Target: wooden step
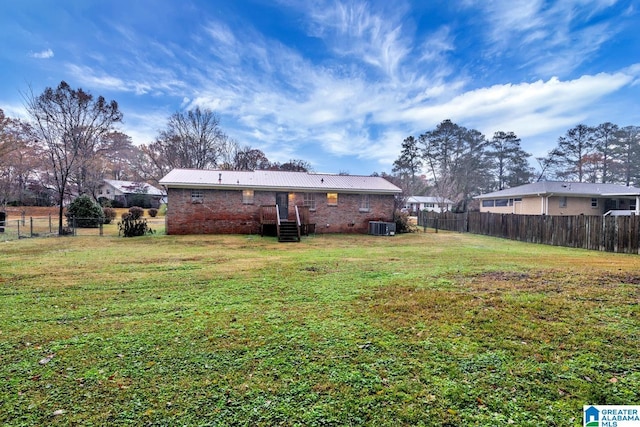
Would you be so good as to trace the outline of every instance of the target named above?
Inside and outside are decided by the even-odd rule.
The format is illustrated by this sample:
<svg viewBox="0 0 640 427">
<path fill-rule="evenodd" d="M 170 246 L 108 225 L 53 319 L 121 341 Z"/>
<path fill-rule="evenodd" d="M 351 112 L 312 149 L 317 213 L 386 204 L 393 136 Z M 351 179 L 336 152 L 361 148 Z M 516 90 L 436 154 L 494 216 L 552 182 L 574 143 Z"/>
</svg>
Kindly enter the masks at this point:
<svg viewBox="0 0 640 427">
<path fill-rule="evenodd" d="M 300 240 L 298 232 L 298 228 L 296 223 L 292 221 L 282 221 L 280 225 L 280 229 L 278 237 L 278 242 L 299 242 Z"/>
</svg>

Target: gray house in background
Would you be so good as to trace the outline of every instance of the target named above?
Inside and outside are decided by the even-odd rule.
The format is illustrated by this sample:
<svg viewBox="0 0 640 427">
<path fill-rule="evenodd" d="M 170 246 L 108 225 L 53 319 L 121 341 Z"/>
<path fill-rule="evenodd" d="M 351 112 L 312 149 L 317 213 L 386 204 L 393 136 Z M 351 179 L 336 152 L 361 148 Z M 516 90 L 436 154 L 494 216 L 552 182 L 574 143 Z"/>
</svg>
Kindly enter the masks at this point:
<svg viewBox="0 0 640 427">
<path fill-rule="evenodd" d="M 408 197 L 404 207 L 413 216 L 422 211 L 428 211 L 443 212 L 452 210 L 454 202 L 446 198 L 425 196 L 412 196 Z"/>
<path fill-rule="evenodd" d="M 614 184 L 565 182 L 553 181 L 541 181 L 473 197 L 480 201 L 480 212 L 532 215 L 629 215 L 633 214 L 640 215 L 640 188 L 630 187 Z"/>
<path fill-rule="evenodd" d="M 126 207 L 138 206 L 144 208 L 158 208 L 166 194 L 161 190 L 145 182 L 140 182 L 116 180 L 104 180 L 97 190 L 97 196 L 98 200 L 103 199 L 111 200 L 113 207 Z"/>
</svg>

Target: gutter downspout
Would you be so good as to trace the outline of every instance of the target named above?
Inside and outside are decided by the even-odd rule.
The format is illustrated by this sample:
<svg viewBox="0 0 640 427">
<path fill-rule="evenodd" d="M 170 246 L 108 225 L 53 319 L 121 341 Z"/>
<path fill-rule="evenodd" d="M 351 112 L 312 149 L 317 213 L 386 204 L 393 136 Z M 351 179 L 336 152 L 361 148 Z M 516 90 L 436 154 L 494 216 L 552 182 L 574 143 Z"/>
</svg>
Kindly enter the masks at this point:
<svg viewBox="0 0 640 427">
<path fill-rule="evenodd" d="M 640 195 L 637 195 L 636 198 L 636 206 L 635 213 L 636 215 L 640 215 Z"/>
<path fill-rule="evenodd" d="M 549 215 L 548 210 L 549 212 L 549 198 L 552 197 L 554 193 L 550 193 L 546 196 L 545 200 L 546 200 L 545 206 L 545 210 L 544 214 L 547 215 Z"/>
<path fill-rule="evenodd" d="M 544 215 L 548 215 L 548 211 L 549 197 L 550 197 L 554 194 L 552 193 L 548 194 L 545 198 L 542 193 L 538 193 L 538 195 L 541 199 L 541 214 Z"/>
</svg>

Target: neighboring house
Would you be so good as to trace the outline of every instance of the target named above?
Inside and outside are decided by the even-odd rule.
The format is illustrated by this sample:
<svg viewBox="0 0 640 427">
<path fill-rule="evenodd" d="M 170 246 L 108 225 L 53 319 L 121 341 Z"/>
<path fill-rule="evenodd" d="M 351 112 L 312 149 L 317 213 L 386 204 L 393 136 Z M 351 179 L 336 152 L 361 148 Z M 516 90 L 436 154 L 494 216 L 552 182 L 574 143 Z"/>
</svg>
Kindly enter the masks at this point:
<svg viewBox="0 0 640 427">
<path fill-rule="evenodd" d="M 537 215 L 621 215 L 640 214 L 640 189 L 614 184 L 582 183 L 542 181 L 481 195 L 474 198 L 480 200 L 480 212 L 486 212 Z"/>
<path fill-rule="evenodd" d="M 321 174 L 302 172 L 204 170 L 175 169 L 159 181 L 167 189 L 168 203 L 166 217 L 166 233 L 171 234 L 251 234 L 261 232 L 266 225 L 275 224 L 276 208 L 281 221 L 295 222 L 298 214 L 305 216 L 304 221 L 313 226 L 312 230 L 318 233 L 367 233 L 370 221 L 394 221 L 394 197 L 402 191 L 382 177 Z"/>
<path fill-rule="evenodd" d="M 138 182 L 115 180 L 104 180 L 97 190 L 98 201 L 102 198 L 107 199 L 112 201 L 114 207 L 125 207 L 138 206 L 144 208 L 158 208 L 165 195 L 163 191 L 145 182 Z"/>
<path fill-rule="evenodd" d="M 412 196 L 408 197 L 404 207 L 413 216 L 422 211 L 433 211 L 438 212 L 451 211 L 455 202 L 445 198 L 421 196 Z"/>
</svg>

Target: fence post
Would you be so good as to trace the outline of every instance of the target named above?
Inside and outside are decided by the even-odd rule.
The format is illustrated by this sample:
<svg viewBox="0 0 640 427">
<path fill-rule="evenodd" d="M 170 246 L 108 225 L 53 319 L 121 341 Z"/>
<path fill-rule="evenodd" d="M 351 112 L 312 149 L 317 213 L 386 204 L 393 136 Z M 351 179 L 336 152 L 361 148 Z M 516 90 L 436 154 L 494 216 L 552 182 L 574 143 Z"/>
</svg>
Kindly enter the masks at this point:
<svg viewBox="0 0 640 427">
<path fill-rule="evenodd" d="M 20 237 L 20 220 L 17 220 L 17 235 L 19 239 Z"/>
<path fill-rule="evenodd" d="M 33 217 L 30 217 L 30 237 L 33 237 Z"/>
<path fill-rule="evenodd" d="M 434 219 L 434 223 L 435 233 L 438 233 L 438 216 L 435 216 Z"/>
<path fill-rule="evenodd" d="M 104 223 L 100 222 L 99 227 L 99 235 L 102 236 L 103 236 L 103 224 Z"/>
<path fill-rule="evenodd" d="M 51 215 L 49 212 L 49 232 L 51 235 L 52 231 L 52 224 Z"/>
<path fill-rule="evenodd" d="M 76 218 L 74 215 L 72 218 L 73 234 L 73 236 L 75 236 L 77 235 Z"/>
<path fill-rule="evenodd" d="M 423 232 L 426 233 L 427 231 L 427 215 L 426 211 L 420 211 L 419 214 L 422 221 L 423 228 Z"/>
</svg>

